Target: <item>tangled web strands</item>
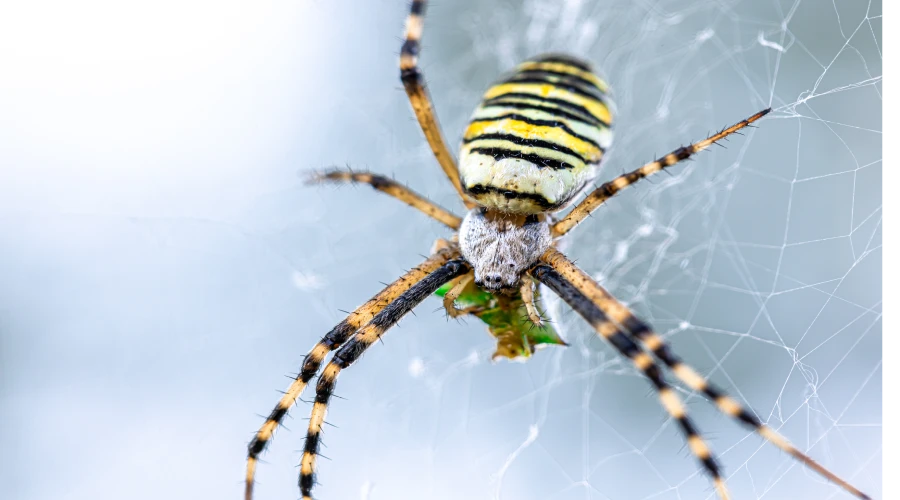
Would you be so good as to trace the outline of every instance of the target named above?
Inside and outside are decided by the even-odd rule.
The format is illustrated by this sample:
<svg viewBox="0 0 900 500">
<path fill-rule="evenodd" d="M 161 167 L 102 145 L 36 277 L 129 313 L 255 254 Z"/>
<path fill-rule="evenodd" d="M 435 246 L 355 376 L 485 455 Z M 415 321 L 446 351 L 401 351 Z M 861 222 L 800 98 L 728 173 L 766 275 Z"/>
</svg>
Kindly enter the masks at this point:
<svg viewBox="0 0 900 500">
<path fill-rule="evenodd" d="M 652 3 L 531 0 L 523 2 L 434 4 L 422 63 L 449 141 L 454 142 L 474 104 L 497 72 L 539 52 L 562 51 L 586 55 L 605 73 L 615 92 L 619 118 L 616 141 L 604 164 L 603 181 L 638 166 L 677 145 L 696 140 L 746 114 L 771 104 L 775 111 L 760 128 L 699 156 L 697 160 L 620 195 L 571 234 L 566 250 L 611 291 L 666 336 L 683 357 L 755 410 L 758 416 L 832 469 L 841 471 L 872 496 L 880 499 L 881 257 L 881 15 L 879 2 L 656 2 Z M 340 459 L 320 461 L 323 498 L 415 492 L 434 498 L 715 498 L 706 480 L 683 449 L 681 438 L 629 363 L 604 347 L 574 314 L 544 294 L 570 348 L 541 351 L 525 365 L 490 365 L 491 340 L 474 321 L 464 328 L 422 311 L 371 353 L 358 369 L 379 376 L 348 376 L 337 392 L 352 402 L 337 401 L 328 419 L 343 429 L 324 436 Z M 840 493 L 743 429 L 722 418 L 698 396 L 682 393 L 721 460 L 734 498 L 840 497 Z M 391 106 L 370 104 L 372 114 L 389 109 L 401 118 L 379 118 L 410 133 L 410 151 L 382 150 L 365 164 L 388 165 L 392 173 L 449 207 L 455 202 L 424 146 L 398 95 Z M 322 236 L 335 245 L 362 226 L 390 216 L 410 217 L 403 208 L 362 195 L 350 212 L 385 210 Z M 437 233 L 420 218 L 387 243 L 372 230 L 379 257 L 401 254 Z M 294 470 L 285 467 L 284 476 L 270 476 L 265 482 L 290 494 Z M 369 250 L 327 261 L 355 266 Z M 323 311 L 348 306 L 346 302 L 319 298 Z M 346 468 L 360 473 L 350 480 L 336 480 Z M 322 270 L 322 282 L 335 280 Z"/>
</svg>

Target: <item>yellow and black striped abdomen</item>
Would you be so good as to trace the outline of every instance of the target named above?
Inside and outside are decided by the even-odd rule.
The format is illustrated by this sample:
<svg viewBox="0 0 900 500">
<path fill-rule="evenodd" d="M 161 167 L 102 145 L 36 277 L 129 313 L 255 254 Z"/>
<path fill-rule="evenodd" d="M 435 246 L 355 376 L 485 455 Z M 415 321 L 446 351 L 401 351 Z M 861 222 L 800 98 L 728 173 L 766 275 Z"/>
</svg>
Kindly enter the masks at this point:
<svg viewBox="0 0 900 500">
<path fill-rule="evenodd" d="M 607 84 L 594 75 L 585 63 L 566 56 L 548 55 L 521 63 L 512 74 L 489 89 L 474 114 L 464 135 L 460 159 L 460 177 L 465 191 L 482 206 L 506 212 L 534 213 L 558 210 L 566 205 L 596 174 L 596 169 L 612 139 L 612 104 L 609 99 Z"/>
</svg>

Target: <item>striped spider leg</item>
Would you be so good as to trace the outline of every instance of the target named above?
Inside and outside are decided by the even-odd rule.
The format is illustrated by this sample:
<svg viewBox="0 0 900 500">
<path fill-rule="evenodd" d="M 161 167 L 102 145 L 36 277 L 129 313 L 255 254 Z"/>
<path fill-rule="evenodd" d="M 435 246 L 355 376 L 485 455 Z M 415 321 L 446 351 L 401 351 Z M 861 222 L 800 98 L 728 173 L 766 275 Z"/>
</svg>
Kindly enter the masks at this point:
<svg viewBox="0 0 900 500">
<path fill-rule="evenodd" d="M 772 108 L 767 108 L 703 140 L 676 150 L 631 172 L 622 175 L 598 187 L 579 203 L 563 218 L 553 225 L 552 232 L 556 238 L 564 235 L 591 214 L 597 208 L 624 188 L 652 174 L 674 165 L 709 147 L 719 141 L 760 119 L 770 112 Z"/>
<path fill-rule="evenodd" d="M 406 20 L 404 40 L 402 45 L 399 64 L 401 79 L 417 119 L 426 138 L 434 154 L 442 169 L 451 182 L 467 208 L 474 208 L 474 203 L 464 194 L 460 181 L 459 170 L 455 160 L 448 147 L 442 132 L 428 92 L 423 83 L 423 76 L 418 67 L 418 58 L 424 25 L 425 0 L 412 0 L 410 12 Z"/>
<path fill-rule="evenodd" d="M 379 339 L 407 313 L 446 283 L 469 272 L 471 268 L 464 260 L 456 259 L 446 262 L 416 283 L 411 286 L 394 300 L 388 304 L 352 337 L 348 342 L 338 349 L 319 377 L 316 389 L 316 395 L 311 414 L 303 455 L 301 461 L 299 483 L 303 500 L 312 500 L 311 494 L 315 481 L 315 468 L 320 440 L 320 433 L 326 414 L 328 401 L 333 393 L 339 372 L 348 367 L 360 357 L 366 349 Z"/>
<path fill-rule="evenodd" d="M 531 275 L 551 289 L 594 328 L 600 337 L 611 344 L 619 353 L 631 360 L 638 369 L 651 381 L 663 407 L 679 424 L 691 451 L 698 459 L 711 477 L 719 497 L 724 500 L 730 498 L 717 461 L 687 414 L 686 408 L 675 391 L 666 381 L 660 368 L 650 356 L 621 331 L 618 326 L 609 320 L 602 310 L 556 270 L 547 264 L 540 264 L 531 270 Z"/>
<path fill-rule="evenodd" d="M 249 444 L 245 484 L 245 500 L 251 500 L 258 457 L 266 448 L 284 417 L 300 396 L 308 383 L 317 373 L 327 354 L 343 345 L 357 330 L 366 325 L 389 306 L 394 303 L 410 289 L 447 263 L 455 254 L 447 245 L 439 240 L 439 244 L 434 255 L 393 282 L 364 304 L 352 312 L 321 339 L 306 356 L 299 373 L 266 419 Z"/>
<path fill-rule="evenodd" d="M 319 173 L 314 173 L 306 179 L 309 184 L 315 184 L 329 182 L 345 182 L 366 184 L 377 190 L 395 198 L 418 210 L 453 230 L 458 229 L 462 219 L 431 201 L 390 178 L 381 175 L 368 172 L 352 172 L 348 170 L 332 170 Z"/>
<path fill-rule="evenodd" d="M 736 400 L 712 384 L 673 353 L 663 339 L 575 264 L 558 250 L 551 248 L 541 258 L 542 263 L 532 271 L 533 275 L 552 289 L 592 325 L 602 337 L 608 340 L 624 355 L 630 358 L 653 383 L 659 393 L 664 407 L 678 422 L 687 439 L 690 448 L 711 477 L 721 498 L 726 499 L 728 495 L 718 467 L 709 449 L 699 437 L 695 428 L 687 418 L 684 408 L 670 389 L 657 379 L 659 370 L 645 351 L 639 349 L 634 342 L 638 342 L 664 364 L 680 380 L 693 390 L 707 396 L 722 413 L 738 421 L 801 463 L 860 499 L 869 500 L 868 496 L 806 455 L 773 429 L 760 421 L 755 415 Z"/>
</svg>

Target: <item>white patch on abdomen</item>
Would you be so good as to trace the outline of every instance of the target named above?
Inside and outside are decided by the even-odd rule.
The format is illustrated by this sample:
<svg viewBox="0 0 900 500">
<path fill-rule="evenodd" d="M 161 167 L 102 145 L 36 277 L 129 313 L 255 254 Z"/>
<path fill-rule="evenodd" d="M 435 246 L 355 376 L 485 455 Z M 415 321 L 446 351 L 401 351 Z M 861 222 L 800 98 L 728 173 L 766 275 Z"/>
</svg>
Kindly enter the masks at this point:
<svg viewBox="0 0 900 500">
<path fill-rule="evenodd" d="M 562 207 L 595 175 L 596 165 L 580 169 L 555 169 L 547 167 L 540 167 L 529 161 L 517 158 L 504 158 L 496 160 L 491 156 L 478 153 L 464 153 L 460 162 L 460 175 L 464 187 L 470 189 L 479 186 L 528 195 L 537 195 L 543 198 L 547 205 Z M 525 197 L 509 198 L 500 193 L 482 193 L 474 196 L 479 205 L 496 210 L 518 213 L 538 213 L 547 211 L 547 208 L 536 201 Z"/>
</svg>

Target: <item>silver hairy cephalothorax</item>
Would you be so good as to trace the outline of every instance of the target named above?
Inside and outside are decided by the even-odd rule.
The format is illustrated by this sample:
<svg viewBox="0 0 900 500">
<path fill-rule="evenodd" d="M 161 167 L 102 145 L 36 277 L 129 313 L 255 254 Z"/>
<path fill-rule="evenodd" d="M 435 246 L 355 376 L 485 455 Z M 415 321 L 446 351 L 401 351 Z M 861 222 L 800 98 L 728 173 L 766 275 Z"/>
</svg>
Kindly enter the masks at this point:
<svg viewBox="0 0 900 500">
<path fill-rule="evenodd" d="M 547 221 L 534 216 L 510 216 L 488 211 L 482 208 L 470 210 L 463 220 L 459 232 L 459 243 L 462 256 L 474 267 L 475 283 L 479 286 L 492 290 L 508 289 L 518 287 L 522 274 L 539 259 L 552 243 L 550 227 Z"/>
</svg>

